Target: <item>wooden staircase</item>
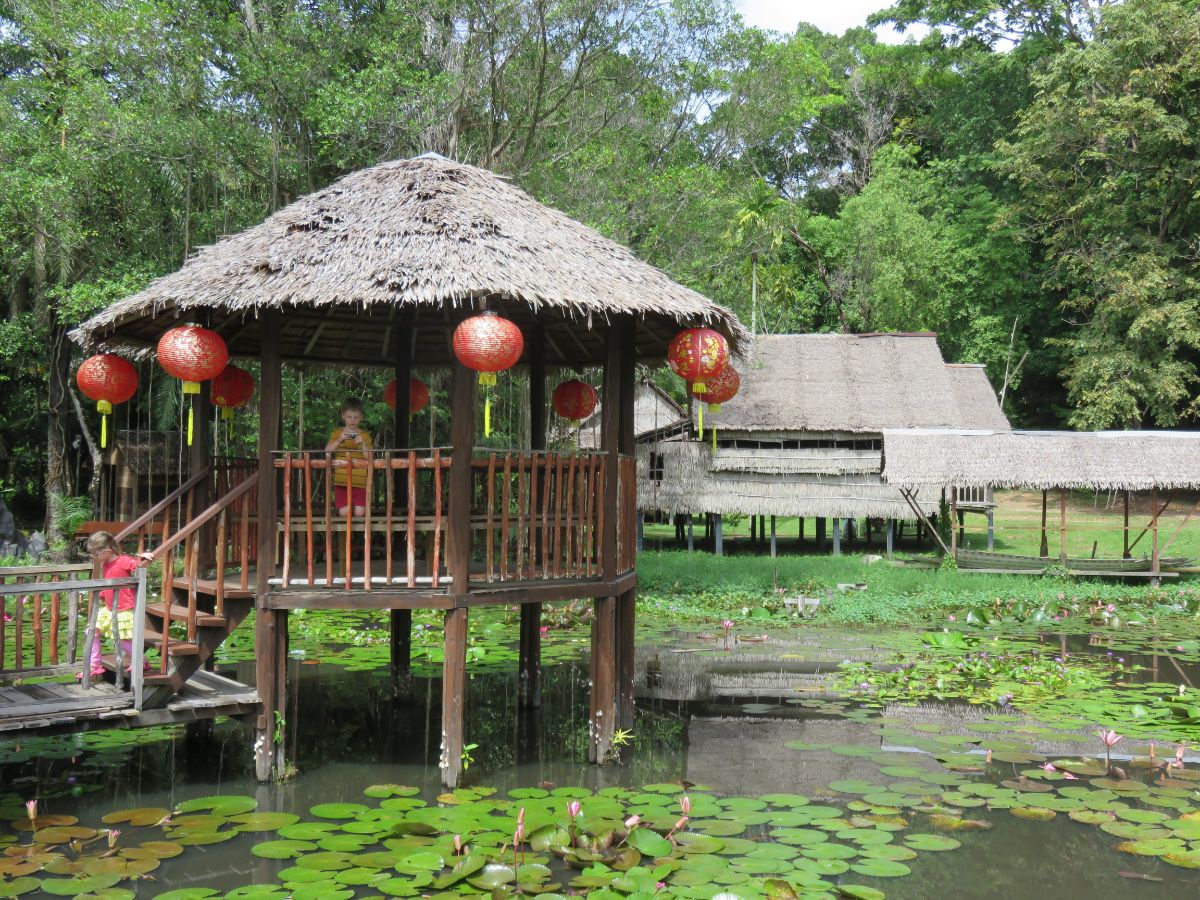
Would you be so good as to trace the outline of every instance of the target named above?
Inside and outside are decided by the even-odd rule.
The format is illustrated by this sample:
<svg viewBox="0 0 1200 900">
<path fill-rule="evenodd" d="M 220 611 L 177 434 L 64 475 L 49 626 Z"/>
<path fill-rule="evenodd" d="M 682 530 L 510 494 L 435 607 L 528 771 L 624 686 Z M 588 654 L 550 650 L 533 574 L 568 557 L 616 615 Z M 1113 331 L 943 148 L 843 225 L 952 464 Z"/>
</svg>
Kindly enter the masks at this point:
<svg viewBox="0 0 1200 900">
<path fill-rule="evenodd" d="M 258 477 L 253 472 L 223 492 L 218 499 L 194 517 L 196 489 L 207 488 L 208 470 L 203 471 L 178 488 L 115 536 L 120 543 L 136 539 L 138 552 L 151 552 L 153 561 L 160 562 L 164 573 L 157 601 L 146 604 L 144 644 L 160 651 L 160 664 L 143 675 L 145 709 L 165 705 L 212 657 L 254 607 L 254 591 L 248 580 L 251 504 Z M 172 534 L 170 508 L 177 505 L 184 507 L 181 524 Z M 102 657 L 103 667 L 115 673 L 117 663 L 112 655 Z M 186 637 L 171 635 L 170 624 L 183 625 Z M 240 567 L 240 573 L 227 578 L 228 567 Z M 183 575 L 176 574 L 176 559 L 182 559 Z M 212 570 L 208 578 L 201 575 L 202 570 Z"/>
</svg>

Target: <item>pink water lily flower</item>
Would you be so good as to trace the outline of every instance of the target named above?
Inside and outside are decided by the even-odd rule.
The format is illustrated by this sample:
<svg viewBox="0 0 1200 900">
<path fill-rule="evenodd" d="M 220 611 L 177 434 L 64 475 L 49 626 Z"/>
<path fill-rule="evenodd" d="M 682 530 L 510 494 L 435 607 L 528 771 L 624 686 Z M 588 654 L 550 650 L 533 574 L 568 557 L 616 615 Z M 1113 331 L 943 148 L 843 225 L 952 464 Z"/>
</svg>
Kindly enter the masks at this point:
<svg viewBox="0 0 1200 900">
<path fill-rule="evenodd" d="M 721 622 L 722 626 L 725 630 L 729 630 L 736 626 L 732 620 L 726 619 Z"/>
<path fill-rule="evenodd" d="M 581 814 L 581 804 L 578 800 L 574 800 L 568 803 L 567 808 L 568 816 L 573 819 Z"/>
<path fill-rule="evenodd" d="M 690 816 L 691 808 L 690 796 L 685 795 L 680 798 L 680 804 L 681 812 L 685 815 Z"/>
<path fill-rule="evenodd" d="M 1102 730 L 1095 733 L 1105 743 L 1106 747 L 1110 748 L 1116 745 L 1124 737 L 1111 730 Z"/>
<path fill-rule="evenodd" d="M 37 816 L 37 811 L 38 801 L 34 799 L 25 802 L 28 819 L 32 822 L 36 820 Z"/>
<path fill-rule="evenodd" d="M 640 816 L 635 814 L 628 817 L 624 822 L 624 826 L 627 830 L 631 830 L 639 824 L 641 820 Z"/>
<path fill-rule="evenodd" d="M 121 831 L 117 829 L 109 829 L 107 835 L 107 841 L 109 849 L 114 848 L 121 833 Z"/>
</svg>

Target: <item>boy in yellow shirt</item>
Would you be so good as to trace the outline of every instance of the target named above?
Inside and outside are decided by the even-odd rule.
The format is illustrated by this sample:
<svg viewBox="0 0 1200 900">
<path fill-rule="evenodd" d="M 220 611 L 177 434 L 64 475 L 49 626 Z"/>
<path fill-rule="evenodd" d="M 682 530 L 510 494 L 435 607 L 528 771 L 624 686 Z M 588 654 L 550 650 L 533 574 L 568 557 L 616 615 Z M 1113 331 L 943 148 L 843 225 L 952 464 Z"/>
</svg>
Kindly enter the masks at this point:
<svg viewBox="0 0 1200 900">
<path fill-rule="evenodd" d="M 353 514 L 360 517 L 365 514 L 368 497 L 369 472 L 366 466 L 360 463 L 350 470 L 349 460 L 366 460 L 368 451 L 373 447 L 370 434 L 359 427 L 364 415 L 361 403 L 353 399 L 347 399 L 340 408 L 340 415 L 345 427 L 333 430 L 325 448 L 326 452 L 335 452 L 335 460 L 347 462 L 347 466 L 334 468 L 333 484 L 335 488 L 334 503 L 339 515 L 346 515 L 348 507 L 353 504 Z"/>
</svg>

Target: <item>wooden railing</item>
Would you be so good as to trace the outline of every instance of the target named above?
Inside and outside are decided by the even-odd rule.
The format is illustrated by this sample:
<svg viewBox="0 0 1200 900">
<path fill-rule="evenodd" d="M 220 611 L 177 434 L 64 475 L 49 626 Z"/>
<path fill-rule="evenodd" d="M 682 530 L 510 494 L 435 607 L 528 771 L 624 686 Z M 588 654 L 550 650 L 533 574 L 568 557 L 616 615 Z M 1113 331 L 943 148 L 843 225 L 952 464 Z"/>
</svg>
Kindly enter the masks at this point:
<svg viewBox="0 0 1200 900">
<path fill-rule="evenodd" d="M 87 689 L 91 683 L 89 651 L 95 637 L 102 592 L 109 591 L 111 597 L 116 685 L 119 691 L 125 689 L 124 672 L 128 661 L 135 709 L 142 709 L 142 683 L 144 659 L 144 623 L 146 599 L 146 570 L 139 568 L 132 577 L 115 579 L 87 578 L 92 566 L 84 564 L 71 566 L 3 567 L 0 573 L 0 676 L 47 676 L 79 670 L 82 685 Z M 132 611 L 133 626 L 131 659 L 125 660 L 116 619 L 118 601 L 121 589 L 135 588 L 135 605 Z"/>
<path fill-rule="evenodd" d="M 475 556 L 483 556 L 482 570 L 473 574 L 473 579 L 491 582 L 593 577 L 602 573 L 604 508 L 605 454 L 597 452 L 509 452 L 490 452 L 472 462 L 476 477 L 472 507 Z"/>
<path fill-rule="evenodd" d="M 450 467 L 449 453 L 436 448 L 429 450 L 366 450 L 362 458 L 338 459 L 327 451 L 288 451 L 275 454 L 275 468 L 282 470 L 282 506 L 279 524 L 282 533 L 279 583 L 285 587 L 300 583 L 310 586 L 346 586 L 367 590 L 382 584 L 401 584 L 411 588 L 423 583 L 438 587 L 444 576 L 441 566 L 445 503 L 444 474 Z M 340 511 L 335 505 L 334 482 L 343 479 L 351 485 L 364 474 L 368 496 L 363 515 L 355 515 L 352 501 Z M 424 571 L 418 572 L 418 544 L 420 535 L 425 535 Z"/>
</svg>

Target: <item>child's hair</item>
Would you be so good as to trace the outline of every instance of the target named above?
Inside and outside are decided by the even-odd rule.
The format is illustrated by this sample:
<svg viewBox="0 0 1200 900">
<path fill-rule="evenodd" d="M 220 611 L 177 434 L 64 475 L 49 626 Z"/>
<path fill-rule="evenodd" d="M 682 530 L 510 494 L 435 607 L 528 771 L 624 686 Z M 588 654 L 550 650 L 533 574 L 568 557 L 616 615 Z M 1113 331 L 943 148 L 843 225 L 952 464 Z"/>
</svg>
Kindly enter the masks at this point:
<svg viewBox="0 0 1200 900">
<path fill-rule="evenodd" d="M 341 405 L 338 415 L 343 415 L 347 412 L 353 411 L 361 414 L 364 412 L 362 403 L 358 400 L 354 398 L 347 398 Z"/>
<path fill-rule="evenodd" d="M 108 532 L 100 531 L 92 534 L 88 539 L 86 544 L 86 548 L 89 553 L 95 553 L 104 550 L 111 550 L 115 552 L 119 552 L 119 545 L 112 534 Z"/>
</svg>

